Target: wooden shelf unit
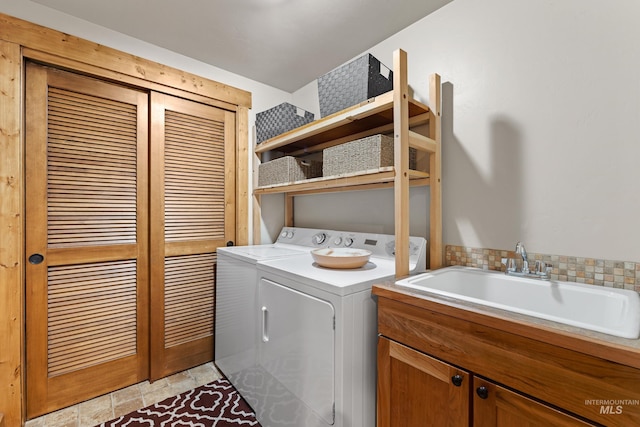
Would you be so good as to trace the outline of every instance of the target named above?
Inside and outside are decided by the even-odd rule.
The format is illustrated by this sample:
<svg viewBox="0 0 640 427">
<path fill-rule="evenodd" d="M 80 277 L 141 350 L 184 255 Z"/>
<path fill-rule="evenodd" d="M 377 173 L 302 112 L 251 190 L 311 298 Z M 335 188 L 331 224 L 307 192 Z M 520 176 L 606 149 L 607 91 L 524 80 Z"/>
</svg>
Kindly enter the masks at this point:
<svg viewBox="0 0 640 427">
<path fill-rule="evenodd" d="M 398 49 L 394 54 L 394 90 L 386 93 L 263 142 L 255 148 L 256 166 L 254 170 L 254 183 L 257 183 L 257 165 L 261 162 L 263 153 L 277 151 L 292 156 L 301 156 L 317 153 L 327 148 L 372 135 L 393 132 L 394 140 L 394 166 L 335 176 L 316 178 L 284 184 L 254 187 L 254 242 L 260 243 L 260 196 L 266 194 L 285 193 L 285 226 L 293 226 L 293 198 L 298 195 L 344 191 L 361 190 L 390 187 L 394 187 L 395 213 L 396 259 L 396 278 L 406 277 L 409 272 L 409 186 L 430 185 L 430 210 L 429 265 L 431 269 L 441 268 L 443 261 L 441 191 L 441 89 L 440 76 L 436 74 L 430 75 L 429 106 L 410 98 L 407 80 L 407 53 Z M 409 170 L 409 148 L 414 148 L 420 153 L 424 153 L 422 161 L 419 154 L 417 170 Z M 410 129 L 420 125 L 427 125 L 427 136 L 420 134 Z"/>
</svg>

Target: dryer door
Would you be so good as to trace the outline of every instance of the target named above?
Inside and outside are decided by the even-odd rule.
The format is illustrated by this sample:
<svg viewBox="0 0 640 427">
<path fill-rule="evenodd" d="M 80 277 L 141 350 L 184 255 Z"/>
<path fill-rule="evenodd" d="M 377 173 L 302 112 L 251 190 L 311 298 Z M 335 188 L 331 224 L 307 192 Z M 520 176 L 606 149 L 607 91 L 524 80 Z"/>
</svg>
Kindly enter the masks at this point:
<svg viewBox="0 0 640 427">
<path fill-rule="evenodd" d="M 259 306 L 261 321 L 259 363 L 266 377 L 264 384 L 270 384 L 270 390 L 264 390 L 264 396 L 280 401 L 270 402 L 264 406 L 269 418 L 281 422 L 293 422 L 293 425 L 312 425 L 333 424 L 335 395 L 334 365 L 335 335 L 334 325 L 335 309 L 330 303 L 263 278 L 259 284 Z M 260 408 L 253 408 L 260 412 Z"/>
</svg>

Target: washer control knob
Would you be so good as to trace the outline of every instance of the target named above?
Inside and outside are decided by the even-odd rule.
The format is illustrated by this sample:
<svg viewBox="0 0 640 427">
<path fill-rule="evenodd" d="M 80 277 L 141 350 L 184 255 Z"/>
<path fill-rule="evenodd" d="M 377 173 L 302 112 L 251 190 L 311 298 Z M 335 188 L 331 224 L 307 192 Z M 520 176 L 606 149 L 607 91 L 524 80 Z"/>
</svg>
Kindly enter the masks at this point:
<svg viewBox="0 0 640 427">
<path fill-rule="evenodd" d="M 325 241 L 327 237 L 326 233 L 321 233 L 323 232 L 315 234 L 312 239 L 314 244 L 319 245 L 325 242 Z"/>
<path fill-rule="evenodd" d="M 347 248 L 348 247 L 352 246 L 353 242 L 353 239 L 348 237 L 346 239 L 345 237 L 344 244 Z"/>
<path fill-rule="evenodd" d="M 333 244 L 337 246 L 341 244 L 342 242 L 342 237 L 338 237 L 334 239 Z"/>
<path fill-rule="evenodd" d="M 288 231 L 287 234 L 287 238 L 292 239 L 294 236 L 294 232 L 292 231 Z"/>
<path fill-rule="evenodd" d="M 286 238 L 288 235 L 288 231 L 284 230 L 283 230 L 280 235 L 281 238 Z"/>
</svg>

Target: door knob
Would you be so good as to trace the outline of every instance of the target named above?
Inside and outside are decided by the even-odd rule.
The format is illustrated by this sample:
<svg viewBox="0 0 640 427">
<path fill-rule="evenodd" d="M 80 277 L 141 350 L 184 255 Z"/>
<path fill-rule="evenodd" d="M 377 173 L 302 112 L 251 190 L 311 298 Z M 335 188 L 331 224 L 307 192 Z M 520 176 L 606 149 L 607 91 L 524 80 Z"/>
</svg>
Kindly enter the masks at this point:
<svg viewBox="0 0 640 427">
<path fill-rule="evenodd" d="M 30 255 L 28 259 L 29 263 L 36 265 L 42 263 L 44 259 L 44 257 L 42 254 L 36 253 L 31 255 Z"/>
<path fill-rule="evenodd" d="M 477 395 L 482 399 L 487 399 L 489 393 L 487 387 L 483 386 L 481 386 L 476 389 L 476 391 Z"/>
<path fill-rule="evenodd" d="M 451 378 L 453 384 L 458 387 L 461 386 L 462 382 L 463 382 L 463 378 L 461 375 L 457 374 Z"/>
</svg>

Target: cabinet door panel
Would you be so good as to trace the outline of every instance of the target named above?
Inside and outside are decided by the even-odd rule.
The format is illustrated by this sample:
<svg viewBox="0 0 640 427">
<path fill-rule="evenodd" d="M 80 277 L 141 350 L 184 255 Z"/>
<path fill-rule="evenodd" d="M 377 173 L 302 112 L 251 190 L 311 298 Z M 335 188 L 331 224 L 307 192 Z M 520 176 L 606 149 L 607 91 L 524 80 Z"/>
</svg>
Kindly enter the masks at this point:
<svg viewBox="0 0 640 427">
<path fill-rule="evenodd" d="M 452 366 L 383 337 L 379 337 L 378 346 L 378 427 L 388 427 L 469 426 L 469 405 L 470 377 L 468 373 Z M 456 377 L 456 381 L 460 385 L 455 385 L 452 377 Z"/>
<path fill-rule="evenodd" d="M 535 401 L 485 380 L 474 378 L 474 391 L 473 395 L 474 415 L 473 426 L 484 427 L 510 427 L 514 426 L 525 427 L 545 427 L 550 426 L 559 427 L 582 426 L 591 426 L 596 425 L 588 423 Z M 486 391 L 485 398 L 480 397 L 477 391 L 482 386 Z"/>
<path fill-rule="evenodd" d="M 148 372 L 148 94 L 102 81 L 28 63 L 26 98 L 26 255 L 26 286 L 27 418 L 33 417 L 147 379 Z"/>
<path fill-rule="evenodd" d="M 151 353 L 150 378 L 154 380 L 212 360 L 213 356 L 213 331 L 216 249 L 235 239 L 235 114 L 218 108 L 158 93 L 151 93 L 151 130 L 150 204 L 151 303 Z"/>
</svg>

